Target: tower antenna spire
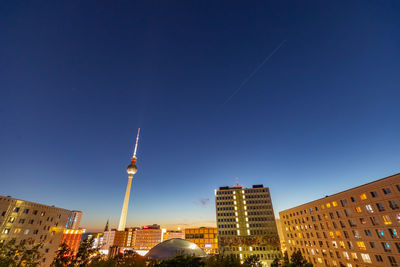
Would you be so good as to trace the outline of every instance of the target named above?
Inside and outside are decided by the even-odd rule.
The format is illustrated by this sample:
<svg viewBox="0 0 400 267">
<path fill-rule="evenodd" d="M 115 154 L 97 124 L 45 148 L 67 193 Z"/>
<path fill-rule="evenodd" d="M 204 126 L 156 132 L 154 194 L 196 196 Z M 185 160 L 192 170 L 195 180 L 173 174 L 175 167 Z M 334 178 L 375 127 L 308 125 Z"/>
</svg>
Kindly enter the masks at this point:
<svg viewBox="0 0 400 267">
<path fill-rule="evenodd" d="M 140 131 L 140 128 L 138 128 L 137 138 L 136 139 L 136 143 L 134 149 L 133 158 L 137 159 L 136 158 L 136 155 L 138 143 Z"/>
</svg>

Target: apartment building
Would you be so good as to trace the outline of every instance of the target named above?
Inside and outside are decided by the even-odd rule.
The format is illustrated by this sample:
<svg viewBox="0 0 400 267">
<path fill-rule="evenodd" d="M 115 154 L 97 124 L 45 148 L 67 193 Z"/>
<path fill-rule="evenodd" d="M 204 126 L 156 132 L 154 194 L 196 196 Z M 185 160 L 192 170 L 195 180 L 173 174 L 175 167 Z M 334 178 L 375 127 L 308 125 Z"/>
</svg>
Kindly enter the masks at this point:
<svg viewBox="0 0 400 267">
<path fill-rule="evenodd" d="M 13 198 L 8 196 L 0 196 L 0 243 L 7 242 L 15 238 L 17 242 L 25 240 L 32 245 L 40 243 L 44 245 L 39 249 L 42 256 L 41 266 L 49 266 L 53 260 L 60 243 L 63 233 L 64 228 L 71 215 L 71 211 L 69 210 L 22 200 Z"/>
<path fill-rule="evenodd" d="M 399 208 L 400 196 L 400 173 L 375 181 L 320 199 L 280 212 L 285 243 L 289 253 L 299 249 L 306 258 L 316 266 L 345 266 L 350 267 L 363 266 L 378 266 L 387 267 L 400 265 L 400 212 Z"/>
<path fill-rule="evenodd" d="M 271 199 L 269 188 L 262 185 L 253 185 L 252 188 L 244 188 L 238 185 L 233 187 L 221 187 L 215 192 L 216 202 L 216 211 L 218 235 L 218 245 L 220 253 L 236 255 L 242 262 L 247 257 L 251 255 L 257 255 L 263 263 L 270 264 L 280 253 L 280 246 L 278 234 Z"/>
</svg>

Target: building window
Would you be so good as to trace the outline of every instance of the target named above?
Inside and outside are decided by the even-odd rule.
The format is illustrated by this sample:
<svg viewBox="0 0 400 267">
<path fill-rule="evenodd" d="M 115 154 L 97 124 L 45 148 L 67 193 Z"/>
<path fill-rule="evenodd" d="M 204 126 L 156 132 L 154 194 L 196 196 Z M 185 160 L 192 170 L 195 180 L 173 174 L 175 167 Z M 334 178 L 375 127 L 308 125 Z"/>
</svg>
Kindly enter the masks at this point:
<svg viewBox="0 0 400 267">
<path fill-rule="evenodd" d="M 391 251 L 390 246 L 388 242 L 381 242 L 382 246 L 385 251 L 386 252 L 390 252 Z"/>
<path fill-rule="evenodd" d="M 342 200 L 340 201 L 343 208 L 344 207 L 347 205 L 347 201 L 346 200 Z"/>
<path fill-rule="evenodd" d="M 376 243 L 374 242 L 370 242 L 370 247 L 372 248 L 376 248 Z"/>
<path fill-rule="evenodd" d="M 9 234 L 10 230 L 10 228 L 7 228 L 3 230 L 3 234 L 7 234 L 5 235 Z"/>
<path fill-rule="evenodd" d="M 396 261 L 394 257 L 392 256 L 388 256 L 388 259 L 392 267 L 393 266 L 398 266 Z"/>
<path fill-rule="evenodd" d="M 376 218 L 374 217 L 370 217 L 370 219 L 373 225 L 378 225 L 379 224 Z"/>
<path fill-rule="evenodd" d="M 390 188 L 384 188 L 383 190 L 384 194 L 390 194 L 391 192 Z"/>
<path fill-rule="evenodd" d="M 396 230 L 394 229 L 389 228 L 388 230 L 392 238 L 398 238 L 399 237 Z"/>
<path fill-rule="evenodd" d="M 376 229 L 376 231 L 378 238 L 383 238 L 384 237 L 384 233 L 383 230 L 380 230 Z"/>
<path fill-rule="evenodd" d="M 381 255 L 375 255 L 377 262 L 383 262 L 383 259 Z"/>
<path fill-rule="evenodd" d="M 350 198 L 352 202 L 355 202 L 355 199 L 356 198 L 352 197 Z"/>
<path fill-rule="evenodd" d="M 391 201 L 389 201 L 389 205 L 393 210 L 398 209 L 399 209 L 399 206 L 397 201 L 393 200 Z"/>
<path fill-rule="evenodd" d="M 356 207 L 355 209 L 357 213 L 361 213 L 362 212 L 361 207 Z"/>
<path fill-rule="evenodd" d="M 368 236 L 372 236 L 372 234 L 370 230 L 368 229 L 366 230 L 364 230 L 364 231 L 367 237 Z"/>
<path fill-rule="evenodd" d="M 357 243 L 357 247 L 358 246 L 360 250 L 366 250 L 366 247 L 363 241 L 358 241 Z"/>
<path fill-rule="evenodd" d="M 356 224 L 354 220 L 350 219 L 348 220 L 350 227 L 356 227 Z"/>
<path fill-rule="evenodd" d="M 366 194 L 361 194 L 360 197 L 361 200 L 366 200 L 367 198 Z"/>
<path fill-rule="evenodd" d="M 14 212 L 19 212 L 20 208 L 19 207 L 15 207 L 13 211 Z"/>
<path fill-rule="evenodd" d="M 365 206 L 367 213 L 373 213 L 374 212 L 372 206 L 368 204 L 368 205 Z"/>
<path fill-rule="evenodd" d="M 374 198 L 378 196 L 377 192 L 375 191 L 371 192 L 370 193 L 373 198 Z"/>
<path fill-rule="evenodd" d="M 376 203 L 376 205 L 379 211 L 385 211 L 384 205 L 381 203 Z"/>
<path fill-rule="evenodd" d="M 30 213 L 29 212 L 29 209 L 24 209 L 23 213 L 26 214 Z"/>
<path fill-rule="evenodd" d="M 364 262 L 368 263 L 372 263 L 371 259 L 370 258 L 369 254 L 367 254 L 361 253 L 361 256 Z"/>
<path fill-rule="evenodd" d="M 387 215 L 383 215 L 382 217 L 384 221 L 385 226 L 386 225 L 388 225 L 392 224 L 390 217 Z"/>
</svg>

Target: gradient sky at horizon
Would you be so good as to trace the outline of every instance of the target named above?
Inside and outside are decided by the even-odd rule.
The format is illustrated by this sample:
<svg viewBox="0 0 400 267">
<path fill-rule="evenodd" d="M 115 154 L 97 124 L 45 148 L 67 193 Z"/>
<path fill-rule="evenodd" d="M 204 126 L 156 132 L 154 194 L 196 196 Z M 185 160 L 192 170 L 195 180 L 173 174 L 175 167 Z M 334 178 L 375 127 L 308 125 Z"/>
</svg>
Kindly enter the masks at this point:
<svg viewBox="0 0 400 267">
<path fill-rule="evenodd" d="M 270 187 L 275 213 L 291 207 L 399 172 L 400 94 L 400 2 L 396 1 L 306 1 L 77 1 L 8 1 L 1 4 L 0 16 L 0 194 L 84 212 L 82 226 L 91 230 L 102 229 L 109 217 L 111 227 L 117 227 L 127 180 L 126 168 L 132 153 L 138 126 L 142 129 L 138 152 L 138 172 L 134 179 L 127 225 L 141 225 L 157 223 L 163 225 L 209 225 L 215 222 L 214 190 L 220 186 L 234 185 L 236 176 L 244 187 L 260 183 Z M 232 94 L 284 39 L 284 44 L 241 89 L 225 104 Z"/>
</svg>

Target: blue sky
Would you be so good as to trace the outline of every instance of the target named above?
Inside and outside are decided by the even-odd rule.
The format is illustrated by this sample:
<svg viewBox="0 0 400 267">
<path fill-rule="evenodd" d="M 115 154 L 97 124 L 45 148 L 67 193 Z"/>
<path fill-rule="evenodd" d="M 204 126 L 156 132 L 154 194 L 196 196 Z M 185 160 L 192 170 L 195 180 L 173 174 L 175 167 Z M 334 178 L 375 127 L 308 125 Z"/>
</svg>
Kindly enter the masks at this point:
<svg viewBox="0 0 400 267">
<path fill-rule="evenodd" d="M 125 170 L 131 156 L 138 126 L 143 129 L 138 150 L 138 173 L 134 179 L 132 195 L 128 213 L 128 225 L 160 224 L 165 225 L 206 225 L 215 222 L 214 190 L 220 186 L 233 185 L 237 176 L 241 185 L 263 184 L 270 187 L 275 213 L 293 206 L 399 172 L 400 85 L 400 3 L 393 1 L 378 2 L 318 1 L 299 2 L 289 1 L 188 1 L 118 1 L 62 1 L 24 2 L 7 1 L 0 11 L 0 164 L 1 194 L 85 212 L 81 226 L 94 230 L 103 228 L 108 217 L 113 228 L 117 226 L 127 179 Z M 229 98 L 274 49 L 285 40 L 284 44 L 230 100 Z"/>
</svg>

